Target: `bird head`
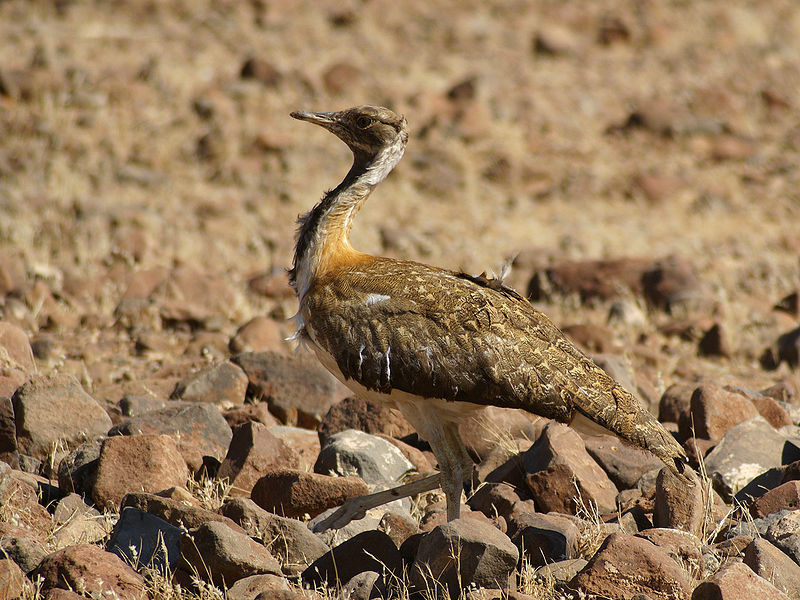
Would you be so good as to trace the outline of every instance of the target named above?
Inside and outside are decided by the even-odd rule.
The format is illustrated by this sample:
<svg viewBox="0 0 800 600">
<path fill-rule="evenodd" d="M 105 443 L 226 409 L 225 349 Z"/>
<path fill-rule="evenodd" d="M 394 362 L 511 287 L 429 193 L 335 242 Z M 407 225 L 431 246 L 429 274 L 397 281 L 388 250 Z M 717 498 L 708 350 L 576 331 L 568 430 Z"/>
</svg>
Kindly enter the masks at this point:
<svg viewBox="0 0 800 600">
<path fill-rule="evenodd" d="M 290 114 L 294 118 L 319 125 L 330 131 L 346 143 L 354 154 L 357 160 L 369 162 L 385 150 L 391 148 L 404 148 L 408 138 L 407 122 L 405 118 L 386 108 L 368 105 L 364 105 L 336 112 L 317 112 L 297 111 Z"/>
</svg>

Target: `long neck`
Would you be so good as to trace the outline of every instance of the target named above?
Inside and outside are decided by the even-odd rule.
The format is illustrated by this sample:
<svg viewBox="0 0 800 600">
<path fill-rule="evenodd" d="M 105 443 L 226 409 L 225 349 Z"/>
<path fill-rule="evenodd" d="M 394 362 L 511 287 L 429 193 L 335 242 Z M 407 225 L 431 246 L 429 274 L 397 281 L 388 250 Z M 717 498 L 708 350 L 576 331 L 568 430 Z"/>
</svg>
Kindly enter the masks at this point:
<svg viewBox="0 0 800 600">
<path fill-rule="evenodd" d="M 375 186 L 383 180 L 400 160 L 404 150 L 404 144 L 386 147 L 375 156 L 367 158 L 355 156 L 353 165 L 342 182 L 324 196 L 320 202 L 308 213 L 300 218 L 293 268 L 290 272 L 290 282 L 301 300 L 315 277 L 337 264 L 354 260 L 363 255 L 351 247 L 349 236 L 355 216 Z"/>
</svg>

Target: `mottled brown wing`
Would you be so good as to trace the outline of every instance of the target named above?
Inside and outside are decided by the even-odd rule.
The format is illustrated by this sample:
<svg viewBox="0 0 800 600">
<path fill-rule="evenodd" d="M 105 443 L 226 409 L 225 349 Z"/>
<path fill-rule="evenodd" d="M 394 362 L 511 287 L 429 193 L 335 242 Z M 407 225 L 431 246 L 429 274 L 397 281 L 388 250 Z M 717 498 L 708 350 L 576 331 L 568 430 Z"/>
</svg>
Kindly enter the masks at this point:
<svg viewBox="0 0 800 600">
<path fill-rule="evenodd" d="M 562 421 L 569 421 L 572 414 L 572 399 L 579 388 L 569 375 L 575 368 L 575 357 L 552 344 L 552 338 L 562 336 L 548 319 L 511 291 L 484 286 L 468 277 L 407 262 L 403 263 L 378 261 L 337 271 L 334 277 L 320 280 L 305 299 L 315 340 L 333 356 L 344 376 L 371 390 L 386 392 L 397 389 L 419 396 L 523 409 Z"/>
</svg>

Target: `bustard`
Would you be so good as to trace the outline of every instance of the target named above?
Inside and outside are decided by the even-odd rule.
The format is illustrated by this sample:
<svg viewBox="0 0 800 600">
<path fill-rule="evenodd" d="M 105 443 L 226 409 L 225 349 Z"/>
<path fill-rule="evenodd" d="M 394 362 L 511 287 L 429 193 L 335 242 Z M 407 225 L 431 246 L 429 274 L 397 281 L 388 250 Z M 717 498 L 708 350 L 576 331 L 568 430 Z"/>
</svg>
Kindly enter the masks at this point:
<svg viewBox="0 0 800 600">
<path fill-rule="evenodd" d="M 429 443 L 438 462 L 440 474 L 370 496 L 350 500 L 317 528 L 340 527 L 367 510 L 397 497 L 441 487 L 446 495 L 448 521 L 459 517 L 463 481 L 472 475 L 473 464 L 460 438 L 457 426 L 486 405 L 517 408 L 568 424 L 587 419 L 627 441 L 655 453 L 675 475 L 683 473 L 686 455 L 671 434 L 626 391 L 563 336 L 550 320 L 519 295 L 496 280 L 449 271 L 414 262 L 373 256 L 355 250 L 348 241 L 353 219 L 373 189 L 389 174 L 402 157 L 408 138 L 406 119 L 384 107 L 363 106 L 337 112 L 292 112 L 292 117 L 325 127 L 347 144 L 354 155 L 353 164 L 343 181 L 299 220 L 294 263 L 289 277 L 299 300 L 296 337 L 311 347 L 322 364 L 355 393 L 367 399 L 382 400 L 396 407 Z"/>
</svg>

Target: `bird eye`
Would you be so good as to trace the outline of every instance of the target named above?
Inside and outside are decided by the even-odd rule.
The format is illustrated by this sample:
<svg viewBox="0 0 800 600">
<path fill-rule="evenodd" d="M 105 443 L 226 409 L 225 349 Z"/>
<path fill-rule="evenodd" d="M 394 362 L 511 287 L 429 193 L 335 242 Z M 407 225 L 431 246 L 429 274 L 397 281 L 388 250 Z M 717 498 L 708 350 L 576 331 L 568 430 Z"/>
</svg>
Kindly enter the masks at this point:
<svg viewBox="0 0 800 600">
<path fill-rule="evenodd" d="M 356 121 L 356 125 L 361 129 L 365 129 L 369 127 L 372 123 L 372 119 L 366 116 L 359 116 Z"/>
</svg>

